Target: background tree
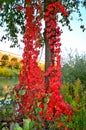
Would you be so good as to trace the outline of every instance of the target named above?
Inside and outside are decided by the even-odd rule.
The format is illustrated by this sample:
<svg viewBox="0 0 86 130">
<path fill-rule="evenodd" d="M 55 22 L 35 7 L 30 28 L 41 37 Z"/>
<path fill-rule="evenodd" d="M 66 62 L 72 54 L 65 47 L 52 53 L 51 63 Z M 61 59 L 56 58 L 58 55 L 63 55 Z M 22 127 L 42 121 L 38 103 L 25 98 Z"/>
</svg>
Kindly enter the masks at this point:
<svg viewBox="0 0 86 130">
<path fill-rule="evenodd" d="M 5 54 L 6 55 L 3 55 L 1 59 L 2 63 L 1 65 L 3 66 L 7 66 L 9 62 L 9 56 Z"/>
<path fill-rule="evenodd" d="M 74 56 L 71 51 L 67 56 L 67 61 L 64 61 L 63 65 L 62 66 L 62 78 L 64 85 L 65 83 L 68 84 L 66 83 L 70 84 L 74 84 L 77 79 L 79 79 L 84 86 L 85 88 L 86 89 L 85 85 L 86 87 L 86 54 L 81 55 L 80 56 L 77 52 Z"/>
<path fill-rule="evenodd" d="M 18 63 L 17 58 L 13 57 L 14 58 L 11 58 L 10 64 L 12 69 L 14 69 L 16 65 L 17 61 Z"/>
</svg>

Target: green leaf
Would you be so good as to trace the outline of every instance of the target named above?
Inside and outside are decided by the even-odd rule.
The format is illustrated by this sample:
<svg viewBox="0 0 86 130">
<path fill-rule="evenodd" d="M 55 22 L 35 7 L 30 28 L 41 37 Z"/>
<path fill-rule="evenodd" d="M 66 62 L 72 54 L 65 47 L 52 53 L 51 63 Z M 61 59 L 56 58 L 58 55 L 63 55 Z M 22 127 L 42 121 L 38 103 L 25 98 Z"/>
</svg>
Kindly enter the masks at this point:
<svg viewBox="0 0 86 130">
<path fill-rule="evenodd" d="M 26 5 L 28 7 L 31 5 L 29 1 Z"/>
<path fill-rule="evenodd" d="M 44 14 L 42 12 L 41 14 L 41 18 L 44 18 Z"/>
<path fill-rule="evenodd" d="M 33 121 L 30 119 L 24 119 L 24 130 L 33 130 L 34 126 L 34 121 Z"/>
<path fill-rule="evenodd" d="M 25 119 L 23 120 L 24 122 L 23 126 L 24 124 L 24 130 L 29 130 L 30 122 L 31 124 L 31 119 Z"/>
<path fill-rule="evenodd" d="M 49 102 L 49 98 L 48 97 L 44 99 L 44 103 L 48 103 Z"/>
<path fill-rule="evenodd" d="M 39 42 L 42 47 L 44 45 L 43 40 L 40 40 Z"/>
<path fill-rule="evenodd" d="M 3 109 L 3 115 L 6 115 L 6 109 Z"/>
<path fill-rule="evenodd" d="M 24 130 L 18 125 L 20 124 L 16 123 L 15 124 L 14 130 Z"/>
<path fill-rule="evenodd" d="M 36 108 L 35 110 L 36 114 L 40 113 L 42 109 L 40 108 Z"/>
<path fill-rule="evenodd" d="M 31 121 L 29 125 L 29 130 L 33 130 L 34 126 L 34 121 Z"/>
<path fill-rule="evenodd" d="M 25 94 L 25 90 L 20 90 L 19 93 L 20 97 L 21 96 Z"/>
</svg>

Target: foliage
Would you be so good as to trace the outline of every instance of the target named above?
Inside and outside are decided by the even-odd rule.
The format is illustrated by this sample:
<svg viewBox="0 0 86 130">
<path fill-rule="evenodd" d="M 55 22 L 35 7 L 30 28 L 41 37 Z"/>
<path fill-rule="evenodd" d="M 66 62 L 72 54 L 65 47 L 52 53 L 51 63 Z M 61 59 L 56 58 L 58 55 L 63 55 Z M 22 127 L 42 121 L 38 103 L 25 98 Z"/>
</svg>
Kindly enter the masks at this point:
<svg viewBox="0 0 86 130">
<path fill-rule="evenodd" d="M 0 67 L 0 77 L 16 77 L 17 75 L 17 78 L 20 72 L 20 70 L 15 70 L 17 69 L 13 70 L 6 67 Z"/>
<path fill-rule="evenodd" d="M 86 95 L 85 91 L 84 91 L 81 83 L 78 79 L 74 85 L 68 85 L 66 84 L 61 87 L 61 89 L 60 89 L 65 101 L 65 102 L 70 103 L 73 108 L 73 112 L 72 115 L 70 115 L 69 119 L 68 116 L 64 115 L 62 115 L 57 119 L 53 121 L 54 120 L 49 121 L 47 125 L 48 125 L 48 128 L 46 128 L 50 130 L 65 129 L 70 129 L 70 128 L 72 129 L 79 130 L 83 129 L 84 130 L 86 129 Z M 41 119 L 40 112 L 43 110 L 36 106 L 34 106 L 34 111 L 33 111 L 29 114 L 33 115 L 32 114 L 36 115 L 34 116 L 35 120 L 33 119 L 31 119 L 27 117 L 25 119 L 23 116 L 23 120 L 22 124 L 24 125 L 21 125 L 21 122 L 17 123 L 14 123 L 14 130 L 29 130 L 30 129 L 35 130 L 39 130 L 37 129 L 43 130 L 45 129 L 44 120 L 42 117 Z M 3 120 L 5 117 L 6 121 L 5 119 L 6 123 L 9 119 L 11 113 L 11 115 L 13 114 L 10 112 L 14 112 L 14 107 L 12 107 L 12 104 L 4 104 L 3 108 L 1 112 L 1 118 L 3 113 Z M 45 106 L 45 112 L 46 110 L 46 105 L 48 101 L 49 103 L 49 98 L 45 98 L 45 104 L 44 102 Z M 12 101 L 14 98 L 16 97 L 12 97 Z M 37 104 L 40 104 L 40 102 L 37 102 Z M 10 117 L 12 118 L 12 116 Z M 21 96 L 21 93 L 20 94 Z"/>
<path fill-rule="evenodd" d="M 13 61 L 17 62 L 17 58 L 14 57 L 10 60 Z"/>
<path fill-rule="evenodd" d="M 85 130 L 86 128 L 86 93 L 83 89 L 83 87 L 80 81 L 81 80 L 77 80 L 75 84 L 69 85 L 66 84 L 62 86 L 60 90 L 61 90 L 62 95 L 64 98 L 65 102 L 71 104 L 72 108 L 73 106 L 73 112 L 68 119 L 68 116 L 64 115 L 62 115 L 57 119 L 53 121 L 54 120 L 49 121 L 48 124 L 48 128 L 49 130 L 66 129 L 70 129 L 81 130 L 81 129 Z M 18 114 L 18 118 L 16 118 L 16 121 L 17 123 L 15 123 L 15 108 L 14 106 L 16 105 L 15 102 L 16 101 L 15 96 L 14 96 L 16 93 L 13 96 L 13 93 L 9 93 L 11 94 L 11 100 L 6 100 L 5 97 L 3 101 L 3 106 L 0 106 L 0 127 L 3 128 L 10 126 L 11 123 L 14 122 L 14 126 L 15 130 L 20 130 L 18 129 L 25 130 L 29 130 L 29 128 L 33 130 L 39 130 L 37 129 L 43 130 L 45 129 L 44 120 L 42 117 L 41 119 L 40 112 L 43 110 L 39 108 L 40 102 L 37 101 L 38 106 L 34 106 L 34 111 L 30 112 L 31 116 L 33 113 L 35 120 L 33 119 L 28 118 L 26 115 L 21 115 L 23 116 L 19 115 Z M 47 110 L 46 106 L 49 101 L 49 95 L 48 97 L 44 99 L 45 112 Z M 19 123 L 18 123 L 18 119 L 21 119 L 23 118 L 23 122 L 19 121 Z M 24 93 L 20 92 L 21 97 Z M 13 101 L 14 103 L 14 104 L 12 103 Z M 25 116 L 27 117 L 25 118 L 24 116 Z M 10 120 L 10 124 L 9 122 Z M 24 125 L 21 125 L 22 124 Z"/>
<path fill-rule="evenodd" d="M 57 24 L 56 14 L 61 13 L 65 15 L 63 16 L 68 16 L 68 14 L 63 5 L 62 5 L 58 2 L 52 3 L 48 5 L 47 4 L 46 11 L 44 17 L 44 19 L 46 23 L 46 31 L 45 35 L 47 39 L 47 43 L 52 54 L 51 58 L 52 57 L 48 67 L 45 73 L 42 72 L 39 67 L 37 61 L 40 50 L 40 41 L 42 38 L 40 33 L 41 29 L 41 15 L 42 11 L 40 7 L 40 1 L 39 1 L 36 6 L 35 4 L 31 4 L 31 1 L 29 1 L 29 6 L 28 4 L 25 9 L 26 19 L 25 29 L 24 42 L 25 47 L 24 50 L 22 63 L 23 63 L 19 79 L 19 85 L 15 87 L 16 97 L 18 101 L 19 99 L 18 105 L 19 103 L 19 108 L 18 112 L 34 120 L 37 118 L 37 113 L 34 112 L 34 107 L 38 107 L 37 111 L 38 110 L 42 109 L 40 113 L 39 114 L 43 120 L 45 128 L 46 127 L 50 126 L 45 123 L 51 120 L 53 120 L 58 119 L 62 114 L 71 115 L 72 111 L 72 107 L 68 104 L 64 102 L 64 99 L 63 99 L 59 90 L 61 85 L 61 72 L 60 57 L 61 59 L 60 52 L 60 45 L 61 47 L 60 39 L 60 35 L 61 35 L 59 26 Z M 48 100 L 45 105 L 45 99 L 48 98 L 50 99 Z M 37 13 L 34 17 L 34 14 L 37 9 Z M 28 2 L 27 0 L 25 4 L 27 4 Z"/>
<path fill-rule="evenodd" d="M 16 111 L 14 101 L 15 101 L 12 97 L 14 96 L 12 95 L 11 97 L 12 90 L 11 90 L 7 92 L 5 92 L 5 94 L 1 96 L 0 94 L 0 129 L 2 130 L 2 128 L 8 130 L 9 127 L 10 129 L 10 123 L 14 122 L 15 120 L 15 113 Z M 3 97 L 4 95 L 4 99 Z"/>
<path fill-rule="evenodd" d="M 68 127 L 73 128 L 73 124 L 71 127 L 69 126 L 68 125 L 70 125 L 69 118 L 71 117 L 73 122 L 72 114 L 73 113 L 73 106 L 75 111 L 76 110 L 77 110 L 76 100 L 78 100 L 74 97 L 75 101 L 72 101 L 72 106 L 69 104 L 71 104 L 70 99 L 68 103 L 63 100 L 66 99 L 62 97 L 60 90 L 60 86 L 62 85 L 61 80 L 61 66 L 60 62 L 61 58 L 60 53 L 60 47 L 61 45 L 60 40 L 60 36 L 61 34 L 60 29 L 56 21 L 60 22 L 59 21 L 58 17 L 60 13 L 64 21 L 60 21 L 62 23 L 66 22 L 67 25 L 69 25 L 69 20 L 67 19 L 68 15 L 68 13 L 65 8 L 59 1 L 55 1 L 51 2 L 51 0 L 45 1 L 44 2 L 44 11 L 41 7 L 42 2 L 41 0 L 35 1 L 30 0 L 26 0 L 22 3 L 25 5 L 16 5 L 15 10 L 21 12 L 25 14 L 26 21 L 25 22 L 25 33 L 23 38 L 24 46 L 25 44 L 24 50 L 22 63 L 23 63 L 19 79 L 19 83 L 15 88 L 13 92 L 14 96 L 14 100 L 16 96 L 16 101 L 17 103 L 15 116 L 23 118 L 22 114 L 23 116 L 24 114 L 24 118 L 29 119 L 29 127 L 36 129 L 36 125 L 35 123 L 37 123 L 37 129 L 46 129 L 44 130 L 51 129 L 57 129 L 57 126 L 60 126 L 59 122 L 61 118 L 66 119 L 67 125 L 67 128 Z M 43 40 L 42 36 L 44 36 L 44 39 L 46 47 L 46 55 L 47 53 L 49 54 L 44 56 L 46 57 L 47 55 L 48 65 L 46 59 L 45 61 L 46 63 L 45 68 L 45 72 L 43 73 L 40 69 L 37 62 L 40 51 L 41 46 L 39 42 Z M 6 1 L 3 4 L 3 10 L 0 12 L 3 14 L 5 7 L 8 7 L 6 12 L 11 13 L 13 10 L 13 4 L 15 4 L 15 0 L 12 3 L 10 0 L 8 5 Z M 42 18 L 44 18 L 45 24 L 45 29 L 44 34 L 41 33 L 42 27 L 40 26 L 42 26 L 41 22 Z M 12 29 L 11 37 L 16 38 L 17 31 L 14 30 L 14 34 Z M 17 122 L 15 125 L 15 129 L 20 129 L 22 130 L 22 126 L 21 128 Z M 79 2 L 76 2 L 77 6 L 73 5 L 72 8 L 73 10 L 73 7 L 77 9 L 79 13 L 78 5 L 79 7 Z M 69 2 L 69 0 L 67 2 L 71 5 L 76 3 L 74 2 Z M 27 123 L 25 122 L 23 127 L 26 127 L 28 121 L 27 119 Z M 74 91 L 75 96 L 76 95 L 78 91 Z M 68 6 L 69 11 L 70 10 L 70 6 Z M 10 12 L 10 6 L 12 10 Z M 75 126 L 78 127 L 75 122 Z M 67 3 L 65 2 L 65 7 Z M 10 4 L 12 4 L 12 8 L 11 6 Z M 9 23 L 9 19 L 8 19 L 8 23 Z M 8 17 L 6 17 L 9 18 L 9 14 Z M 71 13 L 70 11 L 69 14 Z"/>
<path fill-rule="evenodd" d="M 19 63 L 17 59 L 18 58 L 13 57 L 13 59 L 12 57 L 9 63 L 9 66 L 8 67 L 12 69 L 20 69 L 21 67 L 20 61 Z"/>
<path fill-rule="evenodd" d="M 66 62 L 65 60 L 63 65 L 62 68 L 62 75 L 63 83 L 67 83 L 72 84 L 73 83 L 78 79 L 80 79 L 81 83 L 85 86 L 83 87 L 86 88 L 85 85 L 86 87 L 86 54 L 80 55 L 79 56 L 76 52 L 75 56 L 71 55 L 72 56 L 68 55 L 68 61 Z"/>
<path fill-rule="evenodd" d="M 4 39 L 8 38 L 8 40 L 12 40 L 14 43 L 14 47 L 15 45 L 18 41 L 17 36 L 17 35 L 20 31 L 21 34 L 24 33 L 24 24 L 25 16 L 23 11 L 18 11 L 16 10 L 16 6 L 20 4 L 24 4 L 20 2 L 23 2 L 20 0 L 16 1 L 16 0 L 9 1 L 11 0 L 3 0 L 5 1 L 0 0 L 0 4 L 2 8 L 1 7 L 0 16 L 0 25 L 3 26 L 4 26 L 5 23 L 6 27 L 5 31 L 7 32 L 6 35 L 5 35 L 1 38 Z"/>
<path fill-rule="evenodd" d="M 24 119 L 23 122 L 23 128 L 18 125 L 20 124 L 16 123 L 15 122 L 14 129 L 15 130 L 36 130 L 36 127 L 34 125 L 34 121 L 33 121 L 30 119 Z"/>
<path fill-rule="evenodd" d="M 8 55 L 4 54 L 1 59 L 2 60 L 9 60 L 9 59 Z"/>
<path fill-rule="evenodd" d="M 79 78 L 83 85 L 84 84 L 86 87 L 86 56 L 84 57 L 80 57 L 80 59 L 77 59 L 76 63 L 75 61 L 74 69 L 74 73 L 75 79 L 78 79 Z"/>
<path fill-rule="evenodd" d="M 77 130 L 81 130 L 81 129 L 85 130 L 86 128 L 86 93 L 83 89 L 83 87 L 80 81 L 81 80 L 77 80 L 75 84 L 73 85 L 68 85 L 66 84 L 61 87 L 61 92 L 63 96 L 65 101 L 68 103 L 70 103 L 73 107 L 73 112 L 70 118 L 69 122 L 66 122 L 66 126 L 69 128 L 71 128 Z"/>
<path fill-rule="evenodd" d="M 9 130 L 10 124 L 13 124 L 11 123 L 15 122 L 16 118 L 15 120 L 16 110 L 15 108 L 17 108 L 15 96 L 14 97 L 13 91 L 14 85 L 15 87 L 18 83 L 18 79 L 16 78 L 4 78 L 0 77 L 0 130 Z"/>
<path fill-rule="evenodd" d="M 1 8 L 0 15 L 0 25 L 3 27 L 5 24 L 6 30 L 5 28 L 6 33 L 2 38 L 2 39 L 6 39 L 7 38 L 13 41 L 14 44 L 11 46 L 15 46 L 18 42 L 18 35 L 19 33 L 24 34 L 25 30 L 24 26 L 25 22 L 25 18 L 24 9 L 25 5 L 24 4 L 24 0 L 11 0 L 13 1 L 7 0 L 0 0 L 0 10 Z M 81 12 L 80 7 L 83 6 L 81 7 L 86 7 L 86 2 L 85 0 L 81 1 L 81 0 L 80 1 L 74 0 L 75 1 L 67 0 L 57 0 L 60 2 L 64 5 L 70 15 L 70 17 L 66 17 L 62 15 L 61 16 L 60 18 L 59 16 L 59 22 L 62 23 L 63 26 L 68 26 L 70 30 L 72 30 L 70 25 L 71 19 L 72 21 L 75 17 L 71 14 L 77 13 L 79 17 L 78 20 L 79 20 L 83 21 Z M 40 5 L 44 13 L 44 7 L 47 3 L 51 3 L 51 0 L 48 0 L 46 4 L 46 0 L 42 0 Z M 82 23 L 80 27 L 84 32 L 85 28 L 83 24 Z M 32 0 L 33 5 L 35 3 L 36 5 L 37 1 L 38 0 Z M 42 12 L 42 15 L 40 16 L 44 17 Z"/>
<path fill-rule="evenodd" d="M 63 83 L 74 83 L 75 77 L 73 75 L 74 68 L 67 63 L 65 63 L 62 68 L 62 75 Z"/>
<path fill-rule="evenodd" d="M 1 59 L 2 63 L 1 66 L 7 66 L 9 61 L 9 59 L 8 54 L 7 56 L 6 54 L 2 56 Z"/>
<path fill-rule="evenodd" d="M 3 54 L 5 55 L 2 55 L 2 57 L 0 59 L 1 60 L 0 69 L 2 66 L 2 70 L 5 66 L 6 67 L 9 69 L 9 68 L 14 70 L 15 69 L 19 71 L 20 70 L 22 65 L 21 66 L 20 59 L 18 61 L 18 58 L 14 57 L 11 58 L 9 55 Z"/>
<path fill-rule="evenodd" d="M 6 86 L 0 86 L 0 130 L 8 130 L 12 128 L 10 128 L 12 124 L 13 127 L 14 122 L 21 122 L 22 118 L 21 117 L 16 111 L 18 107 L 17 101 L 15 97 L 15 93 L 13 93 L 14 86 L 18 83 L 18 78 L 16 82 L 14 78 L 15 83 L 11 84 L 13 85 L 11 87 L 8 83 L 8 87 L 6 83 Z"/>
<path fill-rule="evenodd" d="M 6 68 L 0 68 L 0 76 L 3 77 L 11 77 L 12 75 L 11 70 L 9 70 Z"/>
</svg>

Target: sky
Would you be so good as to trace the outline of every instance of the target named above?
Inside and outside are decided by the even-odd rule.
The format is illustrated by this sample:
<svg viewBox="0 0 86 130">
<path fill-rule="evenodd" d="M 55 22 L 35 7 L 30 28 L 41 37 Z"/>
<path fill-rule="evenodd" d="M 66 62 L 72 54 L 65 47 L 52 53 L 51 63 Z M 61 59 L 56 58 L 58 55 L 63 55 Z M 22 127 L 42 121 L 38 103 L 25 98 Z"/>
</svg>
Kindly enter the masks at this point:
<svg viewBox="0 0 86 130">
<path fill-rule="evenodd" d="M 63 26 L 59 27 L 63 30 L 63 32 L 61 36 L 61 41 L 62 45 L 61 49 L 62 51 L 62 55 L 66 55 L 67 51 L 70 51 L 71 48 L 73 51 L 76 51 L 76 49 L 79 54 L 86 53 L 86 31 L 84 32 L 83 33 L 81 29 L 80 28 L 80 24 L 82 24 L 84 23 L 86 26 L 86 11 L 85 9 L 81 9 L 82 12 L 83 23 L 80 21 L 77 21 L 77 15 L 76 15 L 74 20 L 71 22 L 71 26 L 73 29 L 73 31 L 69 31 L 68 28 L 69 27 L 61 27 Z M 23 50 L 24 49 L 20 49 L 16 47 L 17 48 L 10 48 L 10 44 L 12 43 L 7 41 L 6 43 L 2 42 L 0 42 L 0 50 L 3 50 L 9 52 L 15 53 L 21 56 L 22 56 Z M 0 38 L 4 32 L 2 31 L 4 30 L 0 28 Z M 42 59 L 40 60 L 44 60 L 44 54 L 43 52 Z M 22 48 L 23 46 L 22 42 L 21 44 L 20 42 L 21 46 Z"/>
<path fill-rule="evenodd" d="M 83 32 L 80 28 L 81 27 L 79 26 L 84 24 L 86 28 L 86 9 L 85 8 L 81 8 L 83 22 L 76 20 L 78 19 L 77 15 L 74 14 L 75 20 L 74 18 L 72 22 L 71 20 L 71 26 L 73 30 L 74 31 L 69 31 L 67 27 L 63 27 L 62 30 L 63 30 L 63 34 L 61 35 L 62 49 L 62 50 L 65 54 L 68 49 L 69 51 L 71 47 L 72 50 L 77 50 L 79 54 L 84 53 L 86 53 L 86 31 Z"/>
</svg>

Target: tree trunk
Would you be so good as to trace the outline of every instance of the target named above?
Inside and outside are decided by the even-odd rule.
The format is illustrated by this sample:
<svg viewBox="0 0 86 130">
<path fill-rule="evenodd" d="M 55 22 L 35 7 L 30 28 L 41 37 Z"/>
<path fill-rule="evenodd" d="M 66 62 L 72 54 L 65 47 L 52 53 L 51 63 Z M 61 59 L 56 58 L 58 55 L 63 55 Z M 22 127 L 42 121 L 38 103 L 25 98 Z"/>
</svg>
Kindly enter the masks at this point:
<svg viewBox="0 0 86 130">
<path fill-rule="evenodd" d="M 52 55 L 53 55 L 52 51 L 50 50 L 50 47 L 48 43 L 48 39 L 46 38 L 46 31 L 44 32 L 44 42 L 45 42 L 45 73 L 49 67 L 50 65 L 50 62 L 52 62 L 53 64 Z M 44 0 L 44 12 L 46 12 L 46 7 L 48 4 L 56 2 L 57 0 Z M 46 89 L 48 89 L 49 86 L 49 77 L 47 76 L 45 77 L 45 83 L 46 83 L 47 87 Z M 47 22 L 45 21 L 45 29 L 47 25 Z M 58 0 L 59 1 L 59 0 Z"/>
<path fill-rule="evenodd" d="M 53 54 L 48 43 L 48 39 L 46 37 L 46 29 L 45 31 L 44 34 L 45 50 L 45 73 L 49 67 L 51 62 L 53 63 L 52 56 Z M 46 6 L 51 3 L 53 3 L 57 0 L 44 0 L 44 12 L 46 12 Z M 46 90 L 47 91 L 49 87 L 49 76 L 45 76 Z M 48 122 L 45 120 L 44 124 L 45 124 L 44 130 L 49 130 L 48 126 L 49 126 Z M 47 22 L 45 21 L 45 30 L 46 28 L 47 26 Z"/>
<path fill-rule="evenodd" d="M 52 53 L 49 46 L 48 41 L 48 39 L 46 37 L 46 31 L 45 30 L 44 35 L 45 49 L 45 73 L 49 67 L 50 63 L 51 61 L 52 63 Z M 46 12 L 46 6 L 51 3 L 51 0 L 44 0 L 44 12 Z M 50 77 L 46 76 L 45 78 L 45 82 L 47 86 L 46 90 L 47 88 L 48 90 L 49 82 L 48 78 Z M 45 29 L 47 24 L 45 20 Z"/>
</svg>

